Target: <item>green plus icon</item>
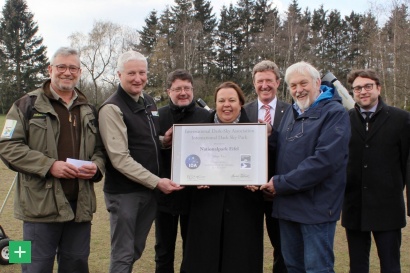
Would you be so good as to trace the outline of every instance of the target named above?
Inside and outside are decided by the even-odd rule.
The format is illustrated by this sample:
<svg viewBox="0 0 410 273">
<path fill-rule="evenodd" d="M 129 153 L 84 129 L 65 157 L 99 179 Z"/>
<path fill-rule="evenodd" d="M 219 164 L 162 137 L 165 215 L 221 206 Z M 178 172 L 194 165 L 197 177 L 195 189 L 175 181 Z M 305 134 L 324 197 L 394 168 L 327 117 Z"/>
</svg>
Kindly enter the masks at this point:
<svg viewBox="0 0 410 273">
<path fill-rule="evenodd" d="M 31 263 L 31 241 L 10 241 L 9 244 L 9 263 Z"/>
</svg>

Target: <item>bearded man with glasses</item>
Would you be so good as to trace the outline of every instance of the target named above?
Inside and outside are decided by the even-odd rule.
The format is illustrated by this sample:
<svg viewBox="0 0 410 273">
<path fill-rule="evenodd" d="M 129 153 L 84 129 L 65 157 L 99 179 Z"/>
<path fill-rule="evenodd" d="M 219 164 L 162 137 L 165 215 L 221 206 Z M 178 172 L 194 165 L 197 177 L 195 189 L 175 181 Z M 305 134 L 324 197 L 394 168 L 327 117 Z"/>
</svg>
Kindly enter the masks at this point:
<svg viewBox="0 0 410 273">
<path fill-rule="evenodd" d="M 286 110 L 280 124 L 277 134 L 273 133 L 270 138 L 270 145 L 276 145 L 273 141 L 277 138 L 276 172 L 269 182 L 261 186 L 261 190 L 266 190 L 274 194 L 272 210 L 272 216 L 279 219 L 281 246 L 282 253 L 288 273 L 305 272 L 334 272 L 334 256 L 333 247 L 336 223 L 340 216 L 346 179 L 346 169 L 348 157 L 348 144 L 350 137 L 350 125 L 348 115 L 342 104 L 342 100 L 332 88 L 321 84 L 321 78 L 319 72 L 311 65 L 305 62 L 300 62 L 290 66 L 286 71 L 285 80 L 291 95 L 295 103 Z"/>
<path fill-rule="evenodd" d="M 406 184 L 409 202 L 410 170 L 408 163 L 410 144 L 410 116 L 408 112 L 388 105 L 381 98 L 381 86 L 379 77 L 374 70 L 370 69 L 353 70 L 348 76 L 348 82 L 351 86 L 354 94 L 355 107 L 349 111 L 352 135 L 349 146 L 349 160 L 347 170 L 347 182 L 342 215 L 342 224 L 346 230 L 350 261 L 350 273 L 369 272 L 369 256 L 371 245 L 371 235 L 373 235 L 380 261 L 380 273 L 394 273 L 401 272 L 400 260 L 401 230 L 406 225 L 405 204 L 403 190 Z"/>
<path fill-rule="evenodd" d="M 14 103 L 7 115 L 5 126 L 0 139 L 0 157 L 10 169 L 17 171 L 14 216 L 23 221 L 23 240 L 31 242 L 31 263 L 22 264 L 22 272 L 39 273 L 53 273 L 54 260 L 57 255 L 58 272 L 70 272 L 89 273 L 88 260 L 90 249 L 91 219 L 96 209 L 96 198 L 94 190 L 94 183 L 102 179 L 105 168 L 105 158 L 103 154 L 103 147 L 99 134 L 96 109 L 88 102 L 86 97 L 75 87 L 81 74 L 79 53 L 74 49 L 63 47 L 58 49 L 51 59 L 48 69 L 50 77 L 40 88 L 25 95 Z"/>
</svg>

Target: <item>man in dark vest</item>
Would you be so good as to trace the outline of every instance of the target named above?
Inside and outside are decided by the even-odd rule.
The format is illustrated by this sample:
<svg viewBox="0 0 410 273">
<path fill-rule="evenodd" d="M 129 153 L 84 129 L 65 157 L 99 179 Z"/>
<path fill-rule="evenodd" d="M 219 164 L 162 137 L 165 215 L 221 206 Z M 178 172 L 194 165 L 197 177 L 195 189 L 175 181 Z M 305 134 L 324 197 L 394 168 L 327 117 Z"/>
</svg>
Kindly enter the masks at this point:
<svg viewBox="0 0 410 273">
<path fill-rule="evenodd" d="M 254 66 L 252 73 L 253 82 L 255 90 L 258 96 L 257 100 L 251 102 L 245 105 L 244 108 L 251 122 L 256 122 L 260 121 L 267 122 L 274 128 L 278 128 L 281 120 L 286 109 L 290 104 L 279 100 L 277 97 L 277 90 L 280 84 L 280 73 L 277 65 L 273 62 L 268 60 L 264 60 Z M 274 250 L 273 255 L 273 271 L 276 273 L 282 273 L 287 272 L 283 259 L 280 247 L 280 236 L 278 220 L 272 217 L 272 197 L 268 192 L 264 192 L 264 197 L 265 203 L 264 208 L 265 212 L 267 232 Z M 269 152 L 268 159 L 268 177 L 272 177 L 274 174 L 275 161 L 273 152 Z"/>
<path fill-rule="evenodd" d="M 104 102 L 100 109 L 99 116 L 99 121 L 101 128 L 101 136 L 109 159 L 106 172 L 104 189 L 106 206 L 110 214 L 111 245 L 110 273 L 131 272 L 134 262 L 140 258 L 144 249 L 147 237 L 156 213 L 156 202 L 153 189 L 158 189 L 167 194 L 182 188 L 167 178 L 159 178 L 160 160 L 159 123 L 157 109 L 153 98 L 142 91 L 147 82 L 147 59 L 139 53 L 134 51 L 127 51 L 120 56 L 117 63 L 117 69 L 120 83 L 116 92 Z"/>
<path fill-rule="evenodd" d="M 210 114 L 207 110 L 196 106 L 194 99 L 193 88 L 193 77 L 189 72 L 181 69 L 177 69 L 169 74 L 167 80 L 167 91 L 169 98 L 169 104 L 159 109 L 160 132 L 160 136 L 163 146 L 161 150 L 162 160 L 161 177 L 171 178 L 171 161 L 172 151 L 171 147 L 172 141 L 172 124 L 198 123 L 207 121 Z M 190 196 L 190 188 L 185 188 L 184 190 L 172 193 L 167 195 L 161 192 L 157 191 L 158 208 L 157 215 L 155 222 L 156 230 L 156 243 L 155 248 L 156 254 L 155 258 L 156 262 L 156 273 L 174 273 L 174 267 L 175 244 L 178 231 L 178 222 L 180 225 L 181 235 L 184 249 L 189 214 Z"/>
</svg>

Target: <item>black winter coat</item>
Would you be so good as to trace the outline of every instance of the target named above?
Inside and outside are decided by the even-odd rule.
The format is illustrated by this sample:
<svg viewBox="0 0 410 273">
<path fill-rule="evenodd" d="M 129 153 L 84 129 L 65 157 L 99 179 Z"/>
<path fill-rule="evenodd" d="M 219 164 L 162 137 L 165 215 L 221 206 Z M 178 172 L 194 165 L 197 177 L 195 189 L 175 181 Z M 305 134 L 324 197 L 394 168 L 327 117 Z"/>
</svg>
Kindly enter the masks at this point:
<svg viewBox="0 0 410 273">
<path fill-rule="evenodd" d="M 364 121 L 357 104 L 355 108 L 349 111 L 352 130 L 352 134 L 349 146 L 349 159 L 347 171 L 347 183 L 342 214 L 342 224 L 345 228 L 364 231 L 383 231 L 403 228 L 406 224 L 405 207 L 403 191 L 405 184 L 409 187 L 410 170 L 407 166 L 408 162 L 410 143 L 410 114 L 406 111 L 386 105 L 379 96 L 378 106 L 369 123 L 369 131 L 366 135 Z"/>
<path fill-rule="evenodd" d="M 160 127 L 160 135 L 163 136 L 167 130 L 171 128 L 175 124 L 190 124 L 207 122 L 210 113 L 204 109 L 196 106 L 194 101 L 186 107 L 179 107 L 175 105 L 170 100 L 169 104 L 163 107 L 158 110 Z M 170 194 L 165 194 L 160 191 L 156 191 L 156 196 L 158 204 L 158 210 L 164 212 L 175 214 L 187 214 L 189 210 L 190 196 L 190 187 L 187 187 L 180 191 L 176 191 Z M 169 149 L 161 149 L 162 163 L 160 174 L 160 177 L 171 178 L 172 149 L 168 148 Z"/>
<path fill-rule="evenodd" d="M 184 258 L 181 272 L 188 273 L 263 273 L 263 199 L 261 191 L 252 192 L 242 186 L 212 186 L 208 189 L 193 189 L 188 231 L 184 253 Z M 242 109 L 240 123 L 249 122 L 246 113 Z M 209 122 L 213 122 L 213 114 Z"/>
</svg>

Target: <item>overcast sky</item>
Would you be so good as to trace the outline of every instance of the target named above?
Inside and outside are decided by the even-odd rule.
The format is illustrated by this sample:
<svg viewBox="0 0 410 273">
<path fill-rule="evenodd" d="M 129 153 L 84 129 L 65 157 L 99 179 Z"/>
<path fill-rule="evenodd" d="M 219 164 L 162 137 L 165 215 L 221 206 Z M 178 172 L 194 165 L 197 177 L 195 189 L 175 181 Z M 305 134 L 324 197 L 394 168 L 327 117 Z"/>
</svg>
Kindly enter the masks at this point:
<svg viewBox="0 0 410 273">
<path fill-rule="evenodd" d="M 95 20 L 106 20 L 121 25 L 128 26 L 140 30 L 144 24 L 144 20 L 153 9 L 157 10 L 159 14 L 168 6 L 174 6 L 174 0 L 71 0 L 62 2 L 57 0 L 27 0 L 28 8 L 34 15 L 34 20 L 38 23 L 39 29 L 39 34 L 44 38 L 43 43 L 48 47 L 48 56 L 50 57 L 59 46 L 69 46 L 68 36 L 75 32 L 88 33 L 91 29 Z M 381 0 L 298 0 L 299 5 L 304 9 L 308 6 L 311 11 L 318 8 L 323 3 L 325 10 L 336 9 L 340 11 L 343 16 L 350 14 L 353 9 L 356 12 L 362 13 L 368 10 L 372 6 L 371 1 L 383 1 Z M 230 3 L 236 4 L 237 0 L 211 0 L 214 12 L 219 18 L 219 10 L 224 5 L 229 6 Z M 292 0 L 272 0 L 281 12 L 287 9 Z M 2 10 L 6 0 L 0 0 L 1 11 Z"/>
</svg>

